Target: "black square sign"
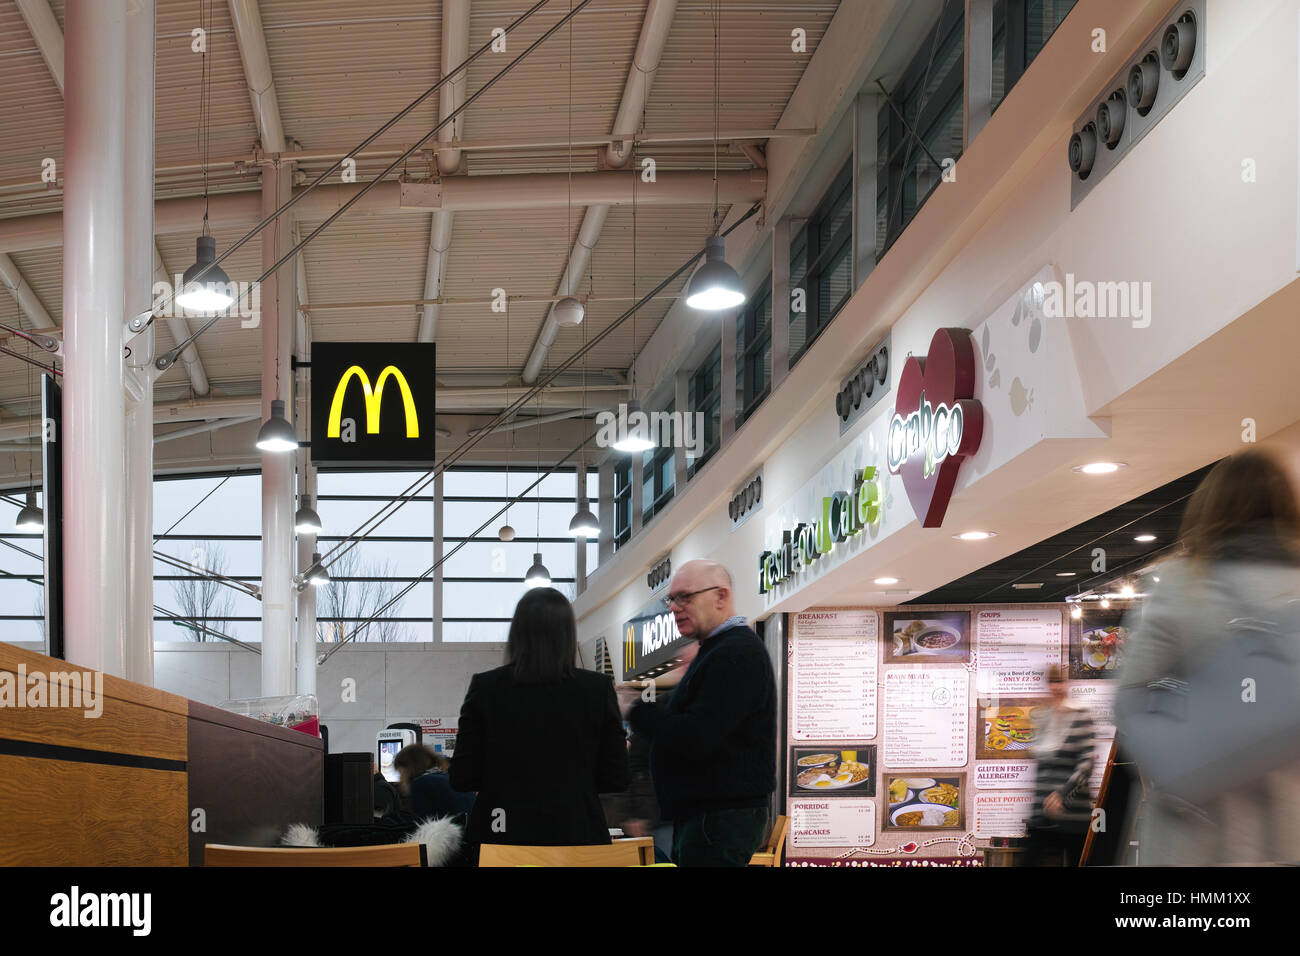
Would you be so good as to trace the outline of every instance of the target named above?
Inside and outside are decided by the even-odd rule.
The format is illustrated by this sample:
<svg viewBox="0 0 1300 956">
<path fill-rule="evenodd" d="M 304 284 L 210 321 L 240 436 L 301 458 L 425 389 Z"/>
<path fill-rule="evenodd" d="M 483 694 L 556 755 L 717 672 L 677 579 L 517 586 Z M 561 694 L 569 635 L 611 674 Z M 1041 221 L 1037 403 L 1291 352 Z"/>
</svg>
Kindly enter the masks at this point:
<svg viewBox="0 0 1300 956">
<path fill-rule="evenodd" d="M 413 464 L 435 464 L 435 343 L 357 343 L 313 342 L 311 357 L 311 455 L 313 463 L 372 465 Z"/>
</svg>

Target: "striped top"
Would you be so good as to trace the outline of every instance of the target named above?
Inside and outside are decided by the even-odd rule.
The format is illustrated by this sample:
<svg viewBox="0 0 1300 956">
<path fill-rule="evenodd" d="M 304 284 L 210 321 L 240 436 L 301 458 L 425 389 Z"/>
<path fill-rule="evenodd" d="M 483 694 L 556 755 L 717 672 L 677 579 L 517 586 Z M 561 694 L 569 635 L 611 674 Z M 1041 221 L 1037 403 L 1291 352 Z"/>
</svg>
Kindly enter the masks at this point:
<svg viewBox="0 0 1300 956">
<path fill-rule="evenodd" d="M 1036 753 L 1036 772 L 1035 801 L 1028 823 L 1039 826 L 1055 823 L 1078 823 L 1090 820 L 1092 805 L 1088 784 L 1094 761 L 1094 729 L 1090 714 L 1085 710 L 1062 703 L 1049 720 L 1062 720 L 1065 728 L 1041 728 L 1051 739 L 1052 748 Z M 1052 792 L 1059 793 L 1064 803 L 1064 813 L 1053 817 L 1044 814 L 1043 803 Z"/>
</svg>

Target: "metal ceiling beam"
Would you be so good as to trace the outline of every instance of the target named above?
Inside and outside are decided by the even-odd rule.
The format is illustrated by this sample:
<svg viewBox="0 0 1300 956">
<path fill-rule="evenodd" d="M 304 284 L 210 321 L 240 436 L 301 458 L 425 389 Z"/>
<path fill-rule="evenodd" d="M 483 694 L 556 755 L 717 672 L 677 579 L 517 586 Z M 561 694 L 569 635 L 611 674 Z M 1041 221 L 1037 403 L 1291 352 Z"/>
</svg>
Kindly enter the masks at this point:
<svg viewBox="0 0 1300 956">
<path fill-rule="evenodd" d="M 21 313 L 28 319 L 30 331 L 46 333 L 59 331 L 59 324 L 52 318 L 35 292 L 23 276 L 17 266 L 8 255 L 0 253 L 0 279 L 12 294 Z"/>
<path fill-rule="evenodd" d="M 450 177 L 439 184 L 386 182 L 373 189 L 354 208 L 355 212 L 384 215 L 415 213 L 439 208 L 452 211 L 563 208 L 567 205 L 568 177 L 561 173 Z M 712 173 L 659 171 L 655 183 L 640 186 L 636 201 L 641 205 L 712 205 L 714 198 Z M 0 253 L 62 246 L 62 212 L 0 219 Z M 573 206 L 632 204 L 632 187 L 630 171 L 601 171 L 573 174 Z M 209 222 L 213 229 L 247 228 L 260 222 L 260 192 L 254 191 L 210 196 Z M 156 201 L 155 206 L 155 234 L 190 233 L 203 217 L 205 206 L 202 196 Z M 744 170 L 719 173 L 719 200 L 723 205 L 750 204 L 765 199 L 767 175 L 765 170 Z M 354 183 L 319 186 L 296 207 L 297 216 L 306 221 L 324 220 L 362 187 Z"/>
<path fill-rule="evenodd" d="M 285 138 L 257 0 L 229 0 L 229 8 L 250 97 L 251 106 L 256 120 L 262 147 L 265 152 L 280 153 L 285 152 Z"/>
<path fill-rule="evenodd" d="M 671 26 L 678 0 L 649 0 L 634 55 L 616 116 L 613 133 L 616 137 L 629 136 L 637 130 Z M 609 204 L 587 205 L 579 231 L 556 289 L 558 296 L 571 295 L 586 274 L 592 251 L 603 230 L 609 211 Z M 527 385 L 535 382 L 558 333 L 559 325 L 555 317 L 555 304 L 551 304 L 522 372 L 522 379 Z M 605 162 L 615 168 L 625 166 L 631 154 L 631 144 L 620 140 L 611 143 L 603 152 Z"/>
</svg>

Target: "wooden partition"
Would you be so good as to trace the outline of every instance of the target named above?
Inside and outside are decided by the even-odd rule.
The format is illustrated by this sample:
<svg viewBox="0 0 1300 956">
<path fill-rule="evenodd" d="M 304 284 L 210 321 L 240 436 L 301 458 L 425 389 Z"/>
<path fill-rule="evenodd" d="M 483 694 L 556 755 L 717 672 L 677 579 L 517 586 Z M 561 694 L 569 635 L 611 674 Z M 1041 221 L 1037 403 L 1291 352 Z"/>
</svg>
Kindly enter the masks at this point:
<svg viewBox="0 0 1300 956">
<path fill-rule="evenodd" d="M 184 865 L 187 861 L 187 733 L 188 699 L 0 643 L 0 838 L 0 865 Z M 93 702 L 81 693 L 83 681 L 103 689 Z"/>
<path fill-rule="evenodd" d="M 322 824 L 324 745 L 320 739 L 228 712 L 153 688 L 70 665 L 66 662 L 0 643 L 0 865 L 83 866 L 202 865 L 204 843 L 273 846 L 289 823 Z"/>
</svg>

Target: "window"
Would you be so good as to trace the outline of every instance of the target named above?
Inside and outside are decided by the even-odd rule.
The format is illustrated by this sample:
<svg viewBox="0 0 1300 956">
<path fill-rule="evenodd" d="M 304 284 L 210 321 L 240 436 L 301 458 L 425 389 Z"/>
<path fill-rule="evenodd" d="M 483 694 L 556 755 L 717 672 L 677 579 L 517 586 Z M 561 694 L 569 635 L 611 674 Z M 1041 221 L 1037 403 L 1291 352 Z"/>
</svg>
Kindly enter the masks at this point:
<svg viewBox="0 0 1300 956">
<path fill-rule="evenodd" d="M 945 161 L 960 158 L 963 146 L 963 126 L 964 12 L 962 3 L 948 3 L 880 111 L 878 125 L 877 160 L 877 218 L 876 243 L 879 256 L 894 243 L 941 180 Z"/>
<path fill-rule="evenodd" d="M 647 522 L 664 508 L 673 497 L 675 480 L 675 456 L 672 444 L 658 445 L 643 454 L 642 492 L 641 501 L 643 523 Z M 664 411 L 669 417 L 675 410 L 675 403 L 670 403 Z M 652 427 L 650 434 L 654 435 L 659 431 Z"/>
<path fill-rule="evenodd" d="M 790 320 L 790 360 L 793 365 L 850 297 L 852 290 L 852 195 L 851 162 L 840 172 L 808 221 L 791 243 L 790 286 L 792 293 Z"/>
<path fill-rule="evenodd" d="M 993 77 L 992 104 L 994 111 L 1005 97 L 1006 93 L 1019 79 L 1075 4 L 1076 0 L 997 0 L 994 7 L 993 44 Z"/>
<path fill-rule="evenodd" d="M 44 642 L 44 602 L 43 537 L 41 532 L 24 532 L 14 529 L 18 513 L 25 503 L 25 490 L 7 491 L 0 499 L 0 546 L 0 638 L 7 642 Z M 37 507 L 44 507 L 43 495 L 38 494 Z"/>
<path fill-rule="evenodd" d="M 736 414 L 736 427 L 745 421 L 769 394 L 771 383 L 771 327 L 772 305 L 771 280 L 770 276 L 757 293 L 751 297 L 737 319 L 736 371 L 737 375 L 736 388 L 739 398 Z"/>
<path fill-rule="evenodd" d="M 702 419 L 693 419 L 689 426 L 692 439 L 701 448 L 699 457 L 688 462 L 688 474 L 693 475 L 716 451 L 720 443 L 721 399 L 721 343 L 711 352 L 696 372 L 691 376 L 689 386 L 689 406 L 691 416 L 699 415 Z M 696 421 L 702 420 L 702 433 L 698 434 Z"/>
<path fill-rule="evenodd" d="M 632 524 L 632 464 L 630 458 L 623 458 L 614 465 L 614 545 L 615 551 L 630 540 Z"/>
</svg>

